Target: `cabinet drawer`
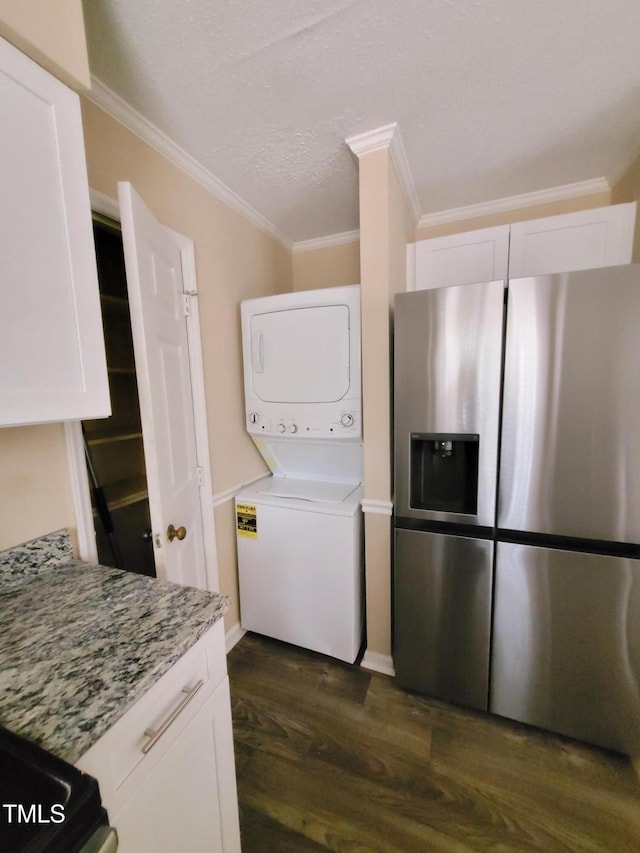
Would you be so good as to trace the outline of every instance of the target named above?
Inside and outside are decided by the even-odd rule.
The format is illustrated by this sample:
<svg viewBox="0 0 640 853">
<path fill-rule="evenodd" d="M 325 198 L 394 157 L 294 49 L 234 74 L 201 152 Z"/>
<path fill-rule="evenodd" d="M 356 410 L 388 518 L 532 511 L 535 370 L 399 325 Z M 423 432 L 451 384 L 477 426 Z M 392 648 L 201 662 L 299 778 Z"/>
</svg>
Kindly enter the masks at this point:
<svg viewBox="0 0 640 853">
<path fill-rule="evenodd" d="M 128 780 L 134 785 L 137 775 L 148 771 L 143 768 L 153 766 L 172 744 L 226 675 L 226 660 L 222 619 L 187 652 L 116 722 L 78 762 L 79 768 L 98 778 L 103 801 L 108 811 L 127 796 Z"/>
<path fill-rule="evenodd" d="M 128 711 L 121 721 L 125 723 L 111 754 L 111 776 L 114 788 L 118 788 L 134 768 L 153 749 L 162 749 L 162 739 L 170 738 L 174 730 L 181 731 L 183 719 L 189 716 L 189 711 L 199 707 L 203 696 L 208 695 L 209 675 L 206 651 L 204 649 L 188 661 L 182 659 Z"/>
</svg>

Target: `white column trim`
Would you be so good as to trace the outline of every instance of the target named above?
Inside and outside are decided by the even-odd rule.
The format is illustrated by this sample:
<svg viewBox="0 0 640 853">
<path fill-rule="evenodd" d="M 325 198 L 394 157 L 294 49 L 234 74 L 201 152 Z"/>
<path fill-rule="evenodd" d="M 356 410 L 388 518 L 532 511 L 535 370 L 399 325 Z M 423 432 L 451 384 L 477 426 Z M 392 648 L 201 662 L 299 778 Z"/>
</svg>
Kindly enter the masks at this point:
<svg viewBox="0 0 640 853">
<path fill-rule="evenodd" d="M 217 493 L 212 494 L 211 499 L 211 504 L 214 509 L 234 498 L 241 490 L 250 486 L 272 475 L 270 471 L 264 473 L 244 482 Z"/>
<path fill-rule="evenodd" d="M 415 225 L 420 220 L 421 212 L 420 205 L 405 149 L 402 141 L 398 124 L 395 122 L 367 132 L 352 136 L 345 139 L 347 145 L 357 157 L 380 150 L 388 149 L 396 170 L 404 196 Z"/>
<path fill-rule="evenodd" d="M 393 501 L 371 499 L 363 498 L 361 504 L 364 513 L 376 514 L 390 516 L 393 514 Z"/>
<path fill-rule="evenodd" d="M 360 667 L 393 677 L 395 676 L 395 672 L 393 664 L 393 658 L 389 655 L 385 655 L 367 650 L 366 650 L 363 657 Z"/>
<path fill-rule="evenodd" d="M 174 239 L 180 246 L 184 292 L 190 295 L 190 313 L 186 320 L 195 433 L 195 438 L 197 461 L 202 473 L 202 483 L 199 494 L 202 518 L 207 586 L 210 591 L 220 592 L 215 524 L 210 502 L 208 498 L 211 494 L 212 486 L 205 390 L 195 263 L 194 241 L 175 232 L 171 232 Z"/>
<path fill-rule="evenodd" d="M 79 559 L 92 564 L 98 564 L 98 556 L 90 495 L 90 486 L 85 458 L 83 434 L 80 421 L 69 421 L 64 423 L 68 468 L 76 519 L 76 531 L 78 543 Z"/>
<path fill-rule="evenodd" d="M 246 634 L 246 630 L 242 628 L 239 622 L 238 622 L 227 631 L 225 635 L 225 639 L 226 653 L 228 654 L 233 648 L 242 638 Z"/>
</svg>

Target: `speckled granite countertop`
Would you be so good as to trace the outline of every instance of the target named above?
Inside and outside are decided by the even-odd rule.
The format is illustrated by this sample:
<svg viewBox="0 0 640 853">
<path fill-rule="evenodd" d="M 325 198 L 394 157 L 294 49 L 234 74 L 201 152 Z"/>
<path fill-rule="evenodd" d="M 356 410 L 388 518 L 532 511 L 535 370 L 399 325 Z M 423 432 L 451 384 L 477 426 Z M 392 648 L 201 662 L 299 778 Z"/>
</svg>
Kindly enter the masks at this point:
<svg viewBox="0 0 640 853">
<path fill-rule="evenodd" d="M 220 618 L 228 607 L 228 597 L 101 566 L 93 566 L 73 560 L 67 531 L 60 531 L 0 555 L 0 724 L 38 743 L 72 764 Z"/>
</svg>

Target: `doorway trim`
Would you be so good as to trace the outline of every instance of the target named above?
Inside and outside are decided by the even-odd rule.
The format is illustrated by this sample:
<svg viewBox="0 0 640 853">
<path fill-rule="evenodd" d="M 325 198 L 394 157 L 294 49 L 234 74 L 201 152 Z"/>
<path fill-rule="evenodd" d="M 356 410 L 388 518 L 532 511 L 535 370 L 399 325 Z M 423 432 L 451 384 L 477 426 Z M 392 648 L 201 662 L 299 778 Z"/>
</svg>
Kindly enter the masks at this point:
<svg viewBox="0 0 640 853">
<path fill-rule="evenodd" d="M 199 317 L 194 245 L 190 239 L 171 231 L 180 247 L 185 291 L 189 295 L 190 311 L 186 318 L 197 463 L 201 471 L 202 481 L 200 495 L 206 579 L 208 590 L 220 592 L 214 517 L 212 503 L 212 489 L 202 354 Z M 65 422 L 65 431 L 69 471 L 76 518 L 79 555 L 81 559 L 96 564 L 98 560 L 90 495 L 90 487 L 86 466 L 80 421 Z M 91 211 L 120 222 L 119 203 L 103 193 L 90 189 Z"/>
</svg>

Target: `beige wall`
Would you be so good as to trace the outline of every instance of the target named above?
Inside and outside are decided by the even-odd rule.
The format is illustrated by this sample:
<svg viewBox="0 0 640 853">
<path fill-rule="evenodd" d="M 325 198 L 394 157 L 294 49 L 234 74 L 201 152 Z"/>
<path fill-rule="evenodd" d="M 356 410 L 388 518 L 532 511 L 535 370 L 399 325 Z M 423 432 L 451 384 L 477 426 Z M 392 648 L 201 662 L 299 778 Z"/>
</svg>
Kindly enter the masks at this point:
<svg viewBox="0 0 640 853">
<path fill-rule="evenodd" d="M 81 0 L 0 0 L 0 34 L 66 84 L 77 91 L 84 91 L 90 88 L 90 76 Z"/>
<path fill-rule="evenodd" d="M 392 495 L 391 396 L 392 303 L 394 293 L 404 289 L 406 278 L 406 243 L 412 238 L 415 228 L 403 196 L 389 151 L 385 149 L 361 155 L 359 159 L 363 379 L 364 467 L 365 499 L 390 503 Z M 366 601 L 367 623 L 367 654 L 389 657 L 391 652 L 391 528 L 389 515 L 365 512 Z"/>
<path fill-rule="evenodd" d="M 224 492 L 258 476 L 267 469 L 245 430 L 240 317 L 240 303 L 242 299 L 291 290 L 292 277 L 291 254 L 282 245 L 256 228 L 92 103 L 85 101 L 82 106 L 90 187 L 117 199 L 117 181 L 129 181 L 162 223 L 194 241 L 199 297 L 199 306 L 212 478 L 214 493 Z M 221 591 L 237 597 L 237 571 L 235 563 L 235 531 L 232 514 L 220 508 L 215 514 Z M 226 614 L 227 628 L 231 627 L 236 610 Z"/>
<path fill-rule="evenodd" d="M 612 203 L 640 202 L 640 154 L 629 167 L 621 178 L 614 186 L 612 190 Z M 633 255 L 632 259 L 637 262 L 640 261 L 640 213 L 636 211 L 635 231 L 634 236 Z"/>
<path fill-rule="evenodd" d="M 415 234 L 415 241 L 501 225 L 568 213 L 609 205 L 612 201 L 610 192 L 605 191 L 588 195 L 542 204 L 534 205 L 470 219 L 463 219 L 438 225 L 417 228 Z"/>
<path fill-rule="evenodd" d="M 75 529 L 75 515 L 67 469 L 64 428 L 60 423 L 0 429 L 0 551 L 64 527 Z"/>
<path fill-rule="evenodd" d="M 294 252 L 292 261 L 293 267 L 293 291 L 300 291 L 356 284 L 360 282 L 360 245 L 358 240 L 349 243 L 304 251 Z"/>
</svg>

